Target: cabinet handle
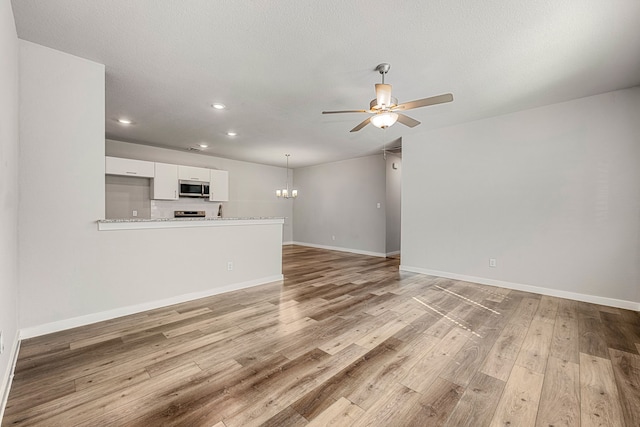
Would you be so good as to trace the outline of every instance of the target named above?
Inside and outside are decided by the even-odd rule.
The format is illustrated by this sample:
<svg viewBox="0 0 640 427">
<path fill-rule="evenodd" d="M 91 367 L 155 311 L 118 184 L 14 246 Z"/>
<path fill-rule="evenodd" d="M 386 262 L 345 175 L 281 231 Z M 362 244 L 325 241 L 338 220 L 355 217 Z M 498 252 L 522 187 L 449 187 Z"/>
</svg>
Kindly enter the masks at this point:
<svg viewBox="0 0 640 427">
<path fill-rule="evenodd" d="M 136 172 L 127 171 L 126 174 L 131 174 L 135 175 L 138 173 Z"/>
<path fill-rule="evenodd" d="M 195 181 L 199 181 L 199 178 L 190 178 L 190 179 Z"/>
</svg>

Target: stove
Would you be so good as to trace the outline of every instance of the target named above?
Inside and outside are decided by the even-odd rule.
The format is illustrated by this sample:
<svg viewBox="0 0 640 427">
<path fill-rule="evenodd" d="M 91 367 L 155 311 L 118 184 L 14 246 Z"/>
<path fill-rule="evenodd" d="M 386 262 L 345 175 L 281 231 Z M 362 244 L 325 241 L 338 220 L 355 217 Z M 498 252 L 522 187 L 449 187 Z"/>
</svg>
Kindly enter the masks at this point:
<svg viewBox="0 0 640 427">
<path fill-rule="evenodd" d="M 205 211 L 174 211 L 174 218 L 193 218 L 204 217 L 206 216 Z"/>
</svg>

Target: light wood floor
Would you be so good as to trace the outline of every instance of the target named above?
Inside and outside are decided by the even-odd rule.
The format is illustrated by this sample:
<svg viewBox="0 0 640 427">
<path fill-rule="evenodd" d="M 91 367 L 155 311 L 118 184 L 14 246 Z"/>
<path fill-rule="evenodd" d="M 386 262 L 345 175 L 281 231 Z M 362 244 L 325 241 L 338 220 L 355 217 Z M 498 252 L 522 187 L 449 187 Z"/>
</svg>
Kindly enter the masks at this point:
<svg viewBox="0 0 640 427">
<path fill-rule="evenodd" d="M 636 312 L 422 275 L 398 272 L 398 261 L 294 246 L 284 248 L 285 281 L 199 300 L 24 341 L 2 426 L 235 426 L 320 426 L 324 425 L 385 426 L 640 426 L 640 316 Z"/>
</svg>

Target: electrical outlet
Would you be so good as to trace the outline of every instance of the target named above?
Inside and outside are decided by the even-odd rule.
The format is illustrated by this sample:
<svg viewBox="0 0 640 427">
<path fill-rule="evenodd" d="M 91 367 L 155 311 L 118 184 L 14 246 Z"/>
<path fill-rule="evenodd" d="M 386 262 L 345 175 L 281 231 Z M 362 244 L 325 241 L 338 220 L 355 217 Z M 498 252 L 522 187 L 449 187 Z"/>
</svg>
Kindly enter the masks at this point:
<svg viewBox="0 0 640 427">
<path fill-rule="evenodd" d="M 335 235 L 332 235 L 332 240 L 335 241 L 336 239 Z"/>
<path fill-rule="evenodd" d="M 489 267 L 497 267 L 496 259 L 494 258 L 490 258 L 489 263 Z"/>
<path fill-rule="evenodd" d="M 228 271 L 232 271 L 233 269 L 233 262 L 229 261 L 227 264 L 227 269 Z"/>
<path fill-rule="evenodd" d="M 132 212 L 132 216 L 135 217 L 139 216 L 138 215 L 138 211 L 137 210 L 133 210 Z"/>
<path fill-rule="evenodd" d="M 380 209 L 381 207 L 381 203 L 378 202 L 377 204 L 377 208 Z"/>
</svg>

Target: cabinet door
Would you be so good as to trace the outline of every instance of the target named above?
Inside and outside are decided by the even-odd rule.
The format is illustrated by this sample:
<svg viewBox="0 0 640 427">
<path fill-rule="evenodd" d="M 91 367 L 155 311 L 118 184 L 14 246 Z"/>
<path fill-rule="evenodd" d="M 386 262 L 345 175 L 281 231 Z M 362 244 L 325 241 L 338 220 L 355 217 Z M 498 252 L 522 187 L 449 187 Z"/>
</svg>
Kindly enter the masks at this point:
<svg viewBox="0 0 640 427">
<path fill-rule="evenodd" d="M 180 165 L 178 169 L 179 179 L 182 180 L 186 180 L 202 182 L 209 182 L 210 176 L 209 169 L 196 167 L 186 166 Z"/>
<path fill-rule="evenodd" d="M 105 159 L 105 174 L 143 177 L 154 178 L 154 164 L 153 162 L 106 156 Z"/>
<path fill-rule="evenodd" d="M 229 201 L 229 188 L 228 171 L 218 170 L 213 170 L 213 168 L 210 172 L 210 194 L 209 201 Z"/>
<path fill-rule="evenodd" d="M 155 176 L 152 182 L 152 199 L 159 200 L 177 200 L 179 191 L 178 179 L 178 165 L 159 163 L 155 163 Z"/>
</svg>

